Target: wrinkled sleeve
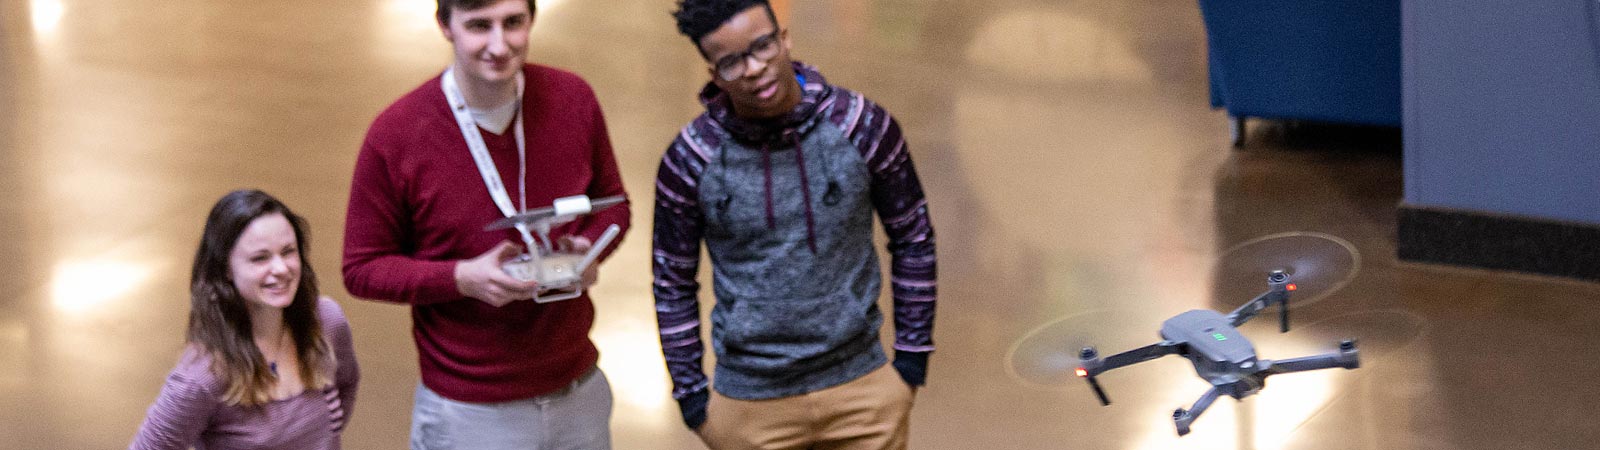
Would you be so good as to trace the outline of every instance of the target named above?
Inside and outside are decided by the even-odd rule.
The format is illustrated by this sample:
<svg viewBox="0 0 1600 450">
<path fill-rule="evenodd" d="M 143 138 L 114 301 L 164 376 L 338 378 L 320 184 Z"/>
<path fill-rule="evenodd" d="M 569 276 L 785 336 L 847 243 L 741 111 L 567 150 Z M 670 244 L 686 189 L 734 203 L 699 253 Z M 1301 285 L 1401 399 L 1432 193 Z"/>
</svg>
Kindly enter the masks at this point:
<svg viewBox="0 0 1600 450">
<path fill-rule="evenodd" d="M 198 441 L 199 437 L 206 428 L 211 418 L 220 407 L 220 402 L 206 383 L 191 379 L 174 371 L 168 378 L 155 402 L 147 411 L 146 417 L 130 446 L 129 450 L 185 450 Z"/>
<path fill-rule="evenodd" d="M 325 309 L 330 311 L 321 318 L 329 322 L 326 326 L 329 341 L 336 358 L 336 367 L 334 381 L 337 388 L 339 405 L 342 411 L 335 425 L 335 431 L 342 430 L 352 417 L 358 393 L 361 374 L 353 343 L 353 338 L 349 323 L 339 306 L 330 299 L 324 299 L 330 305 Z"/>
<path fill-rule="evenodd" d="M 411 229 L 403 190 L 397 183 L 383 133 L 374 125 L 358 154 L 352 181 L 347 210 L 342 270 L 344 283 L 350 294 L 363 298 L 416 305 L 454 301 L 462 298 L 455 285 L 454 272 L 456 261 L 429 261 L 410 257 L 406 241 Z"/>
<path fill-rule="evenodd" d="M 902 352 L 926 353 L 934 350 L 932 335 L 937 295 L 937 276 L 934 232 L 927 202 L 899 124 L 881 107 L 856 95 L 860 111 L 849 124 L 849 137 L 862 153 L 872 177 L 871 199 L 888 238 L 888 247 L 891 257 L 891 279 L 895 326 L 895 349 Z"/>
<path fill-rule="evenodd" d="M 627 197 L 618 168 L 603 114 L 597 102 L 592 105 L 590 123 L 591 161 L 592 172 L 590 184 L 585 194 L 592 199 L 621 195 Z M 615 249 L 619 246 L 630 227 L 631 216 L 630 201 L 626 200 L 622 203 L 583 217 L 581 226 L 576 233 L 596 243 L 607 227 L 616 223 L 620 228 L 618 236 L 599 256 L 597 262 L 606 260 Z"/>
<path fill-rule="evenodd" d="M 696 147 L 687 127 L 684 133 L 669 147 L 658 169 L 652 245 L 653 292 L 662 349 L 673 384 L 672 396 L 680 400 L 707 387 L 708 381 L 703 369 L 702 361 L 705 349 L 701 337 L 700 309 L 698 299 L 699 284 L 696 278 L 700 261 L 700 251 L 705 223 L 698 197 L 698 177 L 704 167 L 705 157 Z"/>
</svg>

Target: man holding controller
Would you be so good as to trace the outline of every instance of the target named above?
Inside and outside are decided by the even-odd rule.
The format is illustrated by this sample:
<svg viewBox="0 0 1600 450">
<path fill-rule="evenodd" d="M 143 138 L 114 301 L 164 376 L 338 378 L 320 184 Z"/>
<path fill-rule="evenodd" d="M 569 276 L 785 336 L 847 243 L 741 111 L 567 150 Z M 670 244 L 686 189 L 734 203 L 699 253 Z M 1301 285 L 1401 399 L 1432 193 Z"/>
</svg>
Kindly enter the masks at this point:
<svg viewBox="0 0 1600 450">
<path fill-rule="evenodd" d="M 577 194 L 595 198 L 625 195 L 600 108 L 589 85 L 570 72 L 526 62 L 529 30 L 536 19 L 533 0 L 437 0 L 440 31 L 453 48 L 453 63 L 440 74 L 398 99 L 373 121 L 357 158 L 347 212 L 343 272 L 348 292 L 360 297 L 410 305 L 421 373 L 413 413 L 411 435 L 412 449 L 608 449 L 612 393 L 597 364 L 598 352 L 588 335 L 595 313 L 588 295 L 550 303 L 523 301 L 541 293 L 537 282 L 511 276 L 501 268 L 534 241 L 526 229 L 483 231 L 492 222 Z M 625 202 L 555 227 L 549 232 L 569 252 L 583 252 L 611 225 L 627 228 L 630 214 Z M 596 264 L 591 264 L 580 285 L 593 284 Z"/>
</svg>

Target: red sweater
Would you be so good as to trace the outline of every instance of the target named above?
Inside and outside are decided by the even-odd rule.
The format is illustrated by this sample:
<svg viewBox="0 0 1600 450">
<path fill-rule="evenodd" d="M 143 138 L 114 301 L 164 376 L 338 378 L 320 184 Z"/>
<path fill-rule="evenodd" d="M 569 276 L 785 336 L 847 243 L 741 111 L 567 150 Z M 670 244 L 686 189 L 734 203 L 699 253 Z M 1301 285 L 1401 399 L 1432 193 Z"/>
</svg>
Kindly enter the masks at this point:
<svg viewBox="0 0 1600 450">
<path fill-rule="evenodd" d="M 456 288 L 453 269 L 457 261 L 478 256 L 502 241 L 522 242 L 514 230 L 487 232 L 482 228 L 503 216 L 492 201 L 435 77 L 396 101 L 376 118 L 365 138 L 356 163 L 347 212 L 343 260 L 344 286 L 355 296 L 410 305 L 423 385 L 449 399 L 471 402 L 495 402 L 529 398 L 560 390 L 595 365 L 599 353 L 588 336 L 595 312 L 587 295 L 573 300 L 544 304 L 521 300 L 499 308 L 463 296 Z M 624 193 L 601 111 L 590 87 L 573 73 L 531 64 L 524 68 L 527 81 L 523 104 L 527 157 L 527 204 L 530 208 L 550 205 L 556 198 L 585 193 L 593 198 Z M 517 151 L 512 130 L 498 136 L 480 129 L 514 205 L 517 201 Z M 630 213 L 626 203 L 553 229 L 551 237 L 577 233 L 596 241 L 609 223 L 628 228 Z"/>
</svg>

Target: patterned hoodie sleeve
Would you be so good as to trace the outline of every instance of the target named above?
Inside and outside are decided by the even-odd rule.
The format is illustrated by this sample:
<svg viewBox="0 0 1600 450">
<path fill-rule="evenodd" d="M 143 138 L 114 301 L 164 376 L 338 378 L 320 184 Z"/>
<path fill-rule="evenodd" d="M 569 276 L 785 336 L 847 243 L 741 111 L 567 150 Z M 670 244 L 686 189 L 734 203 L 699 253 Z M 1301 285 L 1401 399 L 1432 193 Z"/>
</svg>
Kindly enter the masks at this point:
<svg viewBox="0 0 1600 450">
<path fill-rule="evenodd" d="M 896 334 L 894 346 L 898 353 L 920 353 L 923 358 L 934 349 L 932 334 L 937 294 L 935 244 L 934 233 L 927 203 L 899 125 L 882 107 L 853 92 L 840 89 L 840 95 L 849 97 L 839 99 L 836 117 L 848 137 L 862 153 L 872 177 L 871 200 L 889 239 L 888 248 L 891 255 L 891 280 Z"/>
<path fill-rule="evenodd" d="M 700 261 L 700 249 L 705 221 L 699 202 L 698 181 L 707 160 L 704 150 L 694 137 L 691 123 L 666 151 L 658 171 L 654 217 L 653 244 L 653 291 L 662 348 L 673 385 L 672 397 L 680 400 L 706 388 L 708 380 L 704 372 L 702 361 L 705 349 L 700 337 L 700 309 L 698 299 L 699 284 L 696 279 Z"/>
</svg>

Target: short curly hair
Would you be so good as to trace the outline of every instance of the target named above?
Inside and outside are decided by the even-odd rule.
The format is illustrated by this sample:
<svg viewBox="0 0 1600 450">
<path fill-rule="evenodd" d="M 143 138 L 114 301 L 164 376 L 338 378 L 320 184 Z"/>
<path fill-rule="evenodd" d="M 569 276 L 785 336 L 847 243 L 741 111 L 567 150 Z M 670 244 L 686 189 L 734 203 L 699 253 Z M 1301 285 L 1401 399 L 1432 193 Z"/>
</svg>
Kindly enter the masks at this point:
<svg viewBox="0 0 1600 450">
<path fill-rule="evenodd" d="M 700 48 L 701 42 L 704 37 L 718 28 L 733 16 L 747 9 L 757 6 L 763 7 L 774 24 L 777 20 L 768 0 L 679 0 L 678 5 L 679 9 L 673 13 L 680 33 L 690 38 L 704 57 L 704 50 Z"/>
</svg>

